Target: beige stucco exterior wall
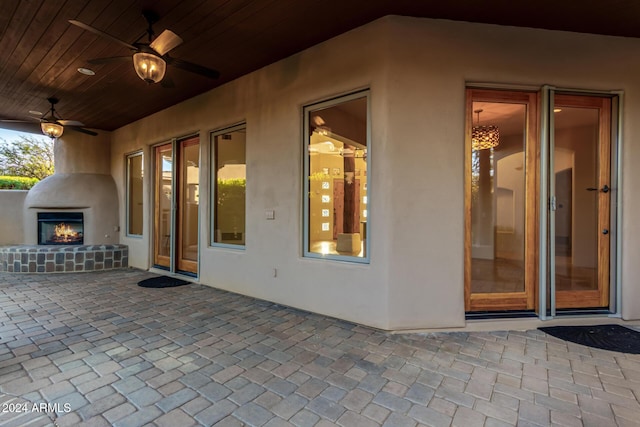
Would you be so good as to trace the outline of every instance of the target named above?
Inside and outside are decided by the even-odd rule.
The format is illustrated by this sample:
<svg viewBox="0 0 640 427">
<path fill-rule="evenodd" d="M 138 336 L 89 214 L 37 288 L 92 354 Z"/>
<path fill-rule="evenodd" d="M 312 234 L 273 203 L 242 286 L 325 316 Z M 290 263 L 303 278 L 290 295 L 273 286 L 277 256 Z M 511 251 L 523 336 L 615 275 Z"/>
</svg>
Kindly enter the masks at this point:
<svg viewBox="0 0 640 427">
<path fill-rule="evenodd" d="M 640 81 L 636 70 L 640 69 L 640 40 L 572 33 L 424 19 L 393 17 L 388 19 L 390 39 L 389 102 L 389 136 L 398 154 L 390 156 L 391 178 L 399 183 L 389 195 L 389 203 L 397 209 L 391 219 L 394 238 L 391 242 L 389 315 L 394 328 L 453 326 L 455 322 L 462 325 L 464 209 L 463 186 L 465 83 L 476 82 L 542 87 L 543 83 L 565 88 L 624 91 L 623 163 L 629 165 L 639 160 L 639 144 L 634 144 L 637 124 L 631 119 L 640 108 L 638 97 Z M 640 174 L 623 165 L 624 185 L 622 196 L 622 312 L 625 319 L 640 319 L 640 289 L 637 285 L 640 272 L 637 265 L 640 231 L 633 214 L 640 200 L 634 192 Z"/>
<path fill-rule="evenodd" d="M 126 204 L 124 198 L 125 154 L 142 149 L 145 154 L 145 226 L 143 238 L 121 237 L 121 242 L 130 246 L 130 264 L 142 268 L 151 267 L 151 181 L 152 145 L 199 131 L 201 140 L 201 240 L 200 281 L 205 284 L 386 329 L 465 327 L 463 288 L 464 223 L 463 158 L 465 87 L 468 81 L 537 87 L 547 84 L 568 88 L 624 91 L 622 222 L 622 314 L 625 319 L 640 319 L 639 289 L 640 225 L 633 219 L 640 199 L 631 189 L 638 188 L 640 173 L 625 165 L 640 161 L 640 144 L 633 144 L 637 126 L 630 118 L 640 109 L 639 88 L 640 40 L 426 19 L 387 17 L 338 37 L 113 132 L 111 171 L 119 190 L 120 220 L 124 227 Z M 370 186 L 370 264 L 358 264 L 302 258 L 302 106 L 361 88 L 370 88 L 372 126 Z M 209 247 L 209 131 L 240 122 L 247 122 L 247 242 L 245 250 Z M 265 220 L 264 210 L 275 209 L 276 220 Z"/>
<path fill-rule="evenodd" d="M 36 184 L 28 193 L 24 201 L 21 216 L 25 225 L 21 244 L 37 244 L 37 213 L 45 211 L 69 211 L 82 212 L 84 216 L 84 244 L 114 244 L 119 242 L 119 227 L 118 190 L 110 173 L 111 159 L 110 132 L 100 131 L 96 137 L 72 131 L 68 131 L 55 142 L 54 149 L 55 173 Z"/>
<path fill-rule="evenodd" d="M 111 174 L 111 161 L 110 132 L 102 131 L 98 131 L 98 136 L 92 136 L 76 132 L 70 130 L 64 133 L 62 137 L 56 140 L 54 147 L 54 151 L 55 173 L 81 173 L 104 174 Z"/>
<path fill-rule="evenodd" d="M 27 190 L 0 190 L 0 245 L 23 244 L 23 239 L 24 227 L 22 214 L 23 204 L 28 192 Z"/>
<path fill-rule="evenodd" d="M 200 282 L 220 288 L 382 328 L 388 328 L 387 305 L 387 227 L 382 219 L 390 214 L 390 208 L 380 196 L 371 208 L 381 220 L 371 219 L 379 243 L 371 247 L 371 265 L 307 259 L 302 258 L 302 202 L 301 155 L 302 107 L 307 104 L 363 88 L 371 88 L 378 100 L 373 108 L 373 138 L 380 153 L 385 151 L 385 111 L 386 58 L 385 25 L 381 25 L 357 29 L 344 38 L 332 40 L 313 49 L 291 57 L 204 94 L 113 132 L 112 145 L 112 173 L 120 190 L 124 186 L 125 154 L 142 149 L 145 155 L 145 171 L 151 170 L 153 152 L 149 145 L 199 132 L 201 140 L 201 175 L 200 180 L 201 234 Z M 247 215 L 246 246 L 243 251 L 209 246 L 209 131 L 242 122 L 247 122 Z M 120 243 L 129 245 L 130 265 L 147 268 L 152 264 L 150 235 L 152 224 L 152 176 L 145 173 L 145 225 L 143 239 L 123 236 Z M 373 160 L 373 167 L 382 174 L 385 167 L 382 156 Z M 374 191 L 385 194 L 384 181 L 370 184 Z M 264 211 L 275 210 L 275 220 L 266 220 Z M 120 206 L 125 207 L 124 194 L 120 191 Z M 125 220 L 125 210 L 121 208 L 121 221 Z"/>
</svg>

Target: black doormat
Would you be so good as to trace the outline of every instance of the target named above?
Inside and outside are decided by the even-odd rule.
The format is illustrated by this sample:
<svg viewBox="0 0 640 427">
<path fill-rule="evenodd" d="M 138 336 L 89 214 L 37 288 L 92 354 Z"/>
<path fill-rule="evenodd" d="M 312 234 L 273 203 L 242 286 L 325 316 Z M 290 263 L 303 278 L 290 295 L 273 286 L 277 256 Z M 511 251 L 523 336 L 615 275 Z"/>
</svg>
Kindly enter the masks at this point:
<svg viewBox="0 0 640 427">
<path fill-rule="evenodd" d="M 180 286 L 192 283 L 178 278 L 167 276 L 159 276 L 157 277 L 149 278 L 138 282 L 139 287 L 152 288 L 163 288 Z"/>
<path fill-rule="evenodd" d="M 640 354 L 640 332 L 631 329 L 620 325 L 596 325 L 594 326 L 565 326 L 543 327 L 537 328 L 544 332 L 557 338 L 587 346 L 607 350 L 635 354 Z"/>
</svg>

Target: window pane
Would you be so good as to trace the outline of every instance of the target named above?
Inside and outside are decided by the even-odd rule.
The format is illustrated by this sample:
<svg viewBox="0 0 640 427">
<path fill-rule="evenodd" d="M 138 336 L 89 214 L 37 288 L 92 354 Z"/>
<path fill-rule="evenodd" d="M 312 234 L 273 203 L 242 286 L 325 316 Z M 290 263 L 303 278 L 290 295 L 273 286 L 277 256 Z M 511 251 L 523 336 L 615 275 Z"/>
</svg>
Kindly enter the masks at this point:
<svg viewBox="0 0 640 427">
<path fill-rule="evenodd" d="M 136 154 L 128 157 L 128 224 L 127 233 L 130 235 L 142 235 L 143 225 L 143 189 L 142 185 L 143 173 L 143 158 L 142 154 Z"/>
<path fill-rule="evenodd" d="M 307 230 L 310 253 L 365 257 L 365 245 L 367 221 L 367 160 L 368 155 L 367 138 L 368 131 L 367 114 L 367 97 L 361 97 L 322 108 L 307 110 L 309 127 L 307 131 L 308 139 L 307 161 L 309 174 L 308 179 L 308 219 Z"/>
<path fill-rule="evenodd" d="M 526 129 L 526 105 L 494 102 L 473 102 L 474 117 L 472 142 L 471 189 L 471 232 L 472 270 L 471 293 L 491 293 L 524 292 L 525 230 L 525 151 Z"/>
<path fill-rule="evenodd" d="M 236 245 L 245 245 L 246 179 L 246 128 L 240 128 L 228 132 L 224 132 L 214 135 L 214 145 L 213 149 L 215 169 L 215 190 L 214 229 L 213 242 Z"/>
<path fill-rule="evenodd" d="M 181 246 L 180 261 L 189 261 L 196 262 L 198 254 L 198 223 L 199 201 L 199 139 L 196 138 L 180 142 L 180 163 L 180 199 L 179 225 L 181 229 L 179 238 Z M 189 264 L 183 263 L 182 268 L 186 270 Z"/>
<path fill-rule="evenodd" d="M 600 112 L 597 108 L 570 107 L 556 104 L 558 111 L 554 113 L 554 129 L 555 135 L 554 154 L 555 194 L 557 200 L 555 214 L 555 275 L 556 291 L 598 290 L 598 244 L 600 232 L 598 225 L 598 214 L 601 192 L 597 191 L 599 174 L 599 148 Z"/>
<path fill-rule="evenodd" d="M 172 226 L 172 220 L 171 209 L 173 197 L 173 148 L 171 143 L 156 147 L 155 187 L 156 191 L 155 225 L 156 229 L 155 238 L 156 252 L 155 263 L 163 266 L 169 268 L 171 260 Z"/>
</svg>

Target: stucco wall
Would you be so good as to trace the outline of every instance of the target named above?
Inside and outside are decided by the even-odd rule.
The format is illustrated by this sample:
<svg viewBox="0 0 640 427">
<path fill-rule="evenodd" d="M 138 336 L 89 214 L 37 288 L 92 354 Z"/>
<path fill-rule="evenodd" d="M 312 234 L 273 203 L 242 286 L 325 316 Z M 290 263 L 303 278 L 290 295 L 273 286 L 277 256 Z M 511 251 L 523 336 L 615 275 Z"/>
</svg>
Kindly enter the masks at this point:
<svg viewBox="0 0 640 427">
<path fill-rule="evenodd" d="M 25 231 L 23 244 L 38 244 L 37 217 L 37 212 L 58 211 L 67 211 L 82 212 L 84 216 L 84 245 L 113 244 L 118 243 L 119 237 L 119 225 L 117 199 L 117 191 L 114 180 L 110 175 L 102 174 L 76 173 L 55 173 L 36 184 L 29 192 L 24 202 L 24 217 Z"/>
<path fill-rule="evenodd" d="M 98 136 L 92 136 L 76 132 L 69 130 L 60 138 L 55 141 L 54 149 L 55 173 L 78 173 L 111 174 L 111 166 L 110 157 L 111 153 L 110 140 L 110 132 L 102 131 L 98 131 Z"/>
<path fill-rule="evenodd" d="M 640 40 L 405 17 L 388 17 L 345 34 L 192 99 L 113 132 L 111 171 L 120 190 L 120 222 L 124 225 L 124 186 L 125 154 L 142 148 L 145 154 L 145 171 L 151 170 L 151 145 L 199 131 L 201 140 L 201 241 L 200 280 L 206 284 L 382 328 L 396 329 L 464 326 L 463 269 L 464 241 L 463 159 L 465 87 L 469 81 L 540 88 L 544 84 L 592 90 L 624 90 L 625 101 L 622 156 L 626 165 L 640 160 L 640 147 L 633 140 L 637 125 L 630 119 L 639 109 Z M 371 88 L 372 141 L 370 151 L 372 165 L 369 171 L 371 262 L 367 265 L 302 258 L 302 106 L 364 87 Z M 247 120 L 247 249 L 237 250 L 209 247 L 209 131 Z M 640 200 L 631 189 L 638 188 L 640 173 L 623 165 L 622 282 L 623 317 L 627 319 L 640 319 L 639 265 L 632 260 L 640 258 L 640 225 L 633 218 Z M 132 266 L 150 267 L 151 183 L 149 173 L 145 173 L 145 226 L 143 239 L 122 237 L 120 242 L 130 246 Z M 264 209 L 275 209 L 276 220 L 265 220 Z"/>
<path fill-rule="evenodd" d="M 24 233 L 22 212 L 25 198 L 27 197 L 28 190 L 0 190 L 0 245 L 19 244 L 23 244 L 23 233 Z"/>
<path fill-rule="evenodd" d="M 393 228 L 390 255 L 390 318 L 395 328 L 451 326 L 463 323 L 463 267 L 464 209 L 463 188 L 465 84 L 469 82 L 522 85 L 538 88 L 545 84 L 566 88 L 624 91 L 623 165 L 624 185 L 622 196 L 623 219 L 621 236 L 623 240 L 622 302 L 624 319 L 640 319 L 640 289 L 637 285 L 640 270 L 633 260 L 639 257 L 640 228 L 633 214 L 640 201 L 635 191 L 640 175 L 629 166 L 639 159 L 640 151 L 634 137 L 638 125 L 631 119 L 640 108 L 638 94 L 640 79 L 635 71 L 640 68 L 640 40 L 573 33 L 401 17 L 388 18 L 390 40 L 388 126 L 396 154 L 389 158 L 392 179 L 399 184 L 389 195 L 389 203 L 397 208 L 390 220 Z"/>
</svg>

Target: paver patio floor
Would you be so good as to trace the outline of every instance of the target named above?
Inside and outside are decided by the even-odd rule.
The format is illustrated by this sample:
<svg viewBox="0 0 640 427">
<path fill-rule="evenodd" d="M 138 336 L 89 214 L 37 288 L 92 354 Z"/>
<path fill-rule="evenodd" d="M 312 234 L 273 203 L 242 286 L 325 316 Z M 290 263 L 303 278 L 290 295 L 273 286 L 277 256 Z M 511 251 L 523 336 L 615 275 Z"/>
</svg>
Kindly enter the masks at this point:
<svg viewBox="0 0 640 427">
<path fill-rule="evenodd" d="M 502 425 L 623 426 L 640 424 L 640 356 L 597 350 L 564 342 L 537 331 L 469 332 L 395 335 L 199 285 L 160 289 L 139 288 L 135 283 L 153 274 L 133 269 L 104 272 L 49 275 L 0 274 L 0 426 L 193 426 L 197 425 L 306 426 L 340 425 L 345 426 L 498 426 Z"/>
</svg>

